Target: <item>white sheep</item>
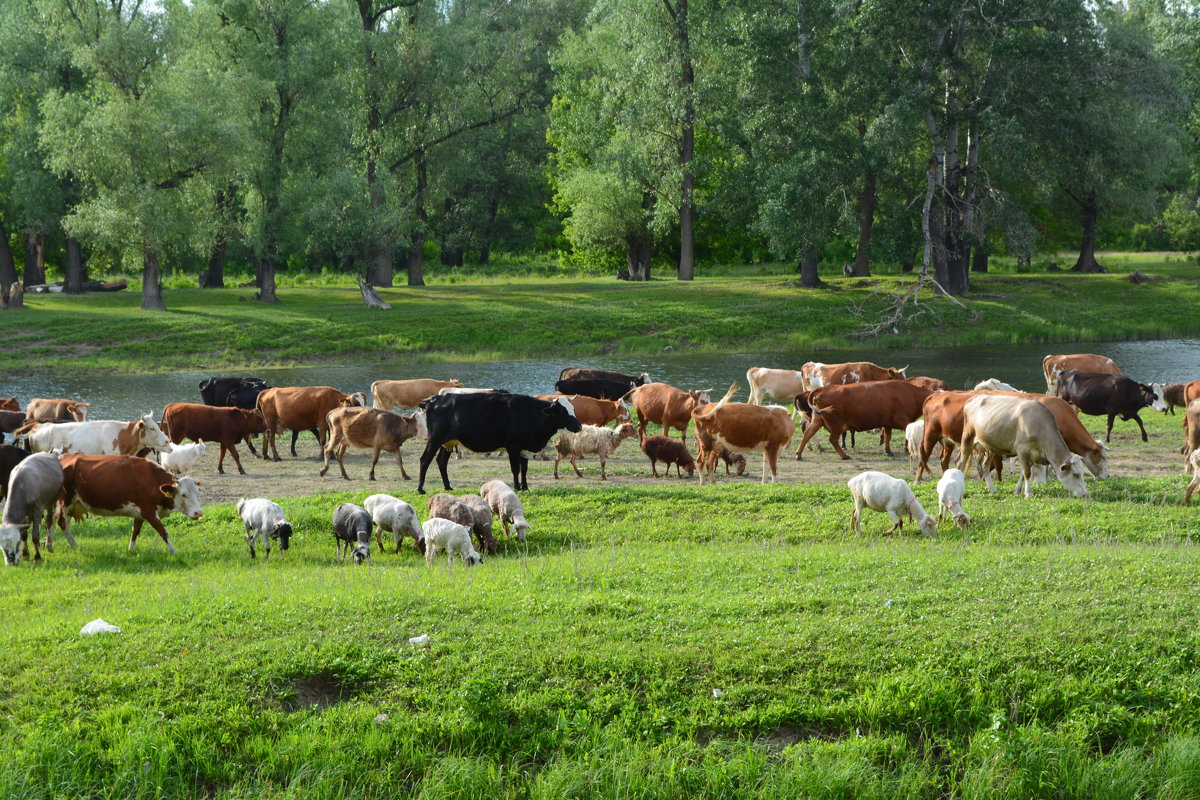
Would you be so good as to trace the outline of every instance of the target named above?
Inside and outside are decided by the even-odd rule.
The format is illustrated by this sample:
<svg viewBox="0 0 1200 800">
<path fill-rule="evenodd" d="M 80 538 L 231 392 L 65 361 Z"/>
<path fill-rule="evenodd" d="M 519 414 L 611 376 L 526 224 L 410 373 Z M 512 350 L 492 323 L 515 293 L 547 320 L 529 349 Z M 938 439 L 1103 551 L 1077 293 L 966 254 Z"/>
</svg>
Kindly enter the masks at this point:
<svg viewBox="0 0 1200 800">
<path fill-rule="evenodd" d="M 980 382 L 974 387 L 973 391 L 994 391 L 1017 392 L 1021 391 L 1010 385 L 995 378 L 991 378 Z"/>
<path fill-rule="evenodd" d="M 906 482 L 877 471 L 865 471 L 847 481 L 856 505 L 851 520 L 854 531 L 861 534 L 860 518 L 863 507 L 887 513 L 894 525 L 885 535 L 902 531 L 904 515 L 911 517 L 926 536 L 934 536 L 937 530 L 937 521 L 926 512 Z"/>
<path fill-rule="evenodd" d="M 256 558 L 255 541 L 258 536 L 262 536 L 265 552 L 265 558 L 269 558 L 272 538 L 279 538 L 281 551 L 288 551 L 292 528 L 286 519 L 283 509 L 277 504 L 265 498 L 246 499 L 242 498 L 237 501 L 237 511 L 244 524 L 244 533 L 251 557 Z"/>
<path fill-rule="evenodd" d="M 376 494 L 367 497 L 363 502 L 363 506 L 371 516 L 376 528 L 376 538 L 381 554 L 384 550 L 382 532 L 386 530 L 392 532 L 397 553 L 399 553 L 402 540 L 405 535 L 411 536 L 415 544 L 420 548 L 422 535 L 421 526 L 414 508 L 408 503 L 386 494 Z"/>
<path fill-rule="evenodd" d="M 962 509 L 961 502 L 965 492 L 965 476 L 963 472 L 957 469 L 952 468 L 946 470 L 937 485 L 940 512 L 938 518 L 938 522 L 942 521 L 947 513 L 951 514 L 955 522 L 960 529 L 964 530 L 970 525 L 970 517 Z"/>
<path fill-rule="evenodd" d="M 483 484 L 480 490 L 480 495 L 488 504 L 493 514 L 499 517 L 506 535 L 511 536 L 514 530 L 519 541 L 525 542 L 530 527 L 526 519 L 522 503 L 514 491 L 507 484 L 500 480 L 492 480 Z"/>
<path fill-rule="evenodd" d="M 447 554 L 448 565 L 452 565 L 454 556 L 459 555 L 466 566 L 473 566 L 481 562 L 482 558 L 473 546 L 469 531 L 466 527 L 446 519 L 434 517 L 426 520 L 422 525 L 423 536 L 425 543 L 425 555 L 428 566 L 433 566 L 438 550 L 444 550 Z"/>
<path fill-rule="evenodd" d="M 925 423 L 923 419 L 908 424 L 905 429 L 905 437 L 906 447 L 909 458 L 909 466 L 911 467 L 915 464 L 915 459 L 919 459 L 920 451 L 924 437 Z"/>
<path fill-rule="evenodd" d="M 614 429 L 584 424 L 579 432 L 561 431 L 556 446 L 557 453 L 554 464 L 554 477 L 558 479 L 558 466 L 560 461 L 565 458 L 569 459 L 578 477 L 584 476 L 577 466 L 577 458 L 582 455 L 595 454 L 599 458 L 601 473 L 601 480 L 606 480 L 606 460 L 617 448 L 622 441 L 636 434 L 636 430 L 633 425 L 626 423 Z"/>
<path fill-rule="evenodd" d="M 168 442 L 167 449 L 159 452 L 159 462 L 166 469 L 177 475 L 186 475 L 200 458 L 204 456 L 206 449 L 203 440 L 194 443 L 183 445 Z"/>
</svg>

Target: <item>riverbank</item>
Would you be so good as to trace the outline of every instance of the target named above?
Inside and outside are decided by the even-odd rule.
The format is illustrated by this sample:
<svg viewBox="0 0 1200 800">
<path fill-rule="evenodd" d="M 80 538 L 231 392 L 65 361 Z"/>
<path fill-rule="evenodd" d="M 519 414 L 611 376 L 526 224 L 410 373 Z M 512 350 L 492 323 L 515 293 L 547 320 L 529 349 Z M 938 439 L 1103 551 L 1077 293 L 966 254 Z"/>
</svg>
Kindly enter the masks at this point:
<svg viewBox="0 0 1200 800">
<path fill-rule="evenodd" d="M 140 311 L 137 289 L 115 294 L 26 296 L 27 310 L 0 313 L 0 330 L 9 345 L 0 352 L 0 368 L 8 374 L 173 372 L 337 363 L 376 364 L 646 355 L 668 352 L 724 353 L 766 351 L 810 352 L 863 346 L 893 348 L 955 344 L 1059 342 L 1170 338 L 1200 336 L 1200 265 L 1181 256 L 1174 259 L 1113 261 L 1123 270 L 1143 269 L 1156 279 L 1134 284 L 1126 272 L 1098 275 L 992 273 L 973 277 L 973 290 L 962 308 L 946 298 L 923 294 L 916 314 L 873 337 L 862 333 L 890 313 L 894 296 L 912 285 L 909 277 L 829 278 L 821 289 L 800 289 L 792 274 L 762 272 L 749 277 L 703 277 L 691 283 L 665 280 L 636 285 L 605 278 L 517 278 L 380 290 L 391 311 L 366 309 L 354 285 L 285 287 L 276 306 L 263 306 L 252 299 L 253 289 L 168 289 L 166 313 Z"/>
</svg>

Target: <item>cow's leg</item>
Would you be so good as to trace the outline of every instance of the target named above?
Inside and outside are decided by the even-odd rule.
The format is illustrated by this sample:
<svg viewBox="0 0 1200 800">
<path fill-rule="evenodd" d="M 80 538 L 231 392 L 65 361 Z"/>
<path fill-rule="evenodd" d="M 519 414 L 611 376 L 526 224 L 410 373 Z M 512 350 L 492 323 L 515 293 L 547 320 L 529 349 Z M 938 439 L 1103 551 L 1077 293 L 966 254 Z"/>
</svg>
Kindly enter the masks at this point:
<svg viewBox="0 0 1200 800">
<path fill-rule="evenodd" d="M 136 549 L 136 539 L 139 534 L 144 521 L 139 518 L 135 518 L 133 522 L 131 537 L 128 550 L 132 552 Z"/>
<path fill-rule="evenodd" d="M 832 431 L 829 438 L 832 445 L 839 455 L 844 460 L 850 460 L 851 458 L 839 443 L 838 438 Z"/>
<path fill-rule="evenodd" d="M 770 446 L 764 450 L 763 478 L 763 482 L 766 483 L 766 472 L 769 464 L 771 476 L 771 482 L 777 481 L 777 461 L 779 448 Z"/>
<path fill-rule="evenodd" d="M 1142 421 L 1137 413 L 1134 413 L 1131 418 L 1136 421 L 1138 425 L 1141 432 L 1141 437 L 1143 442 L 1148 442 L 1148 437 Z"/>
<path fill-rule="evenodd" d="M 1109 414 L 1107 420 L 1107 424 L 1106 437 L 1105 441 L 1106 443 L 1110 442 L 1111 437 L 1111 433 L 1115 418 L 1116 414 Z"/>
<path fill-rule="evenodd" d="M 271 448 L 273 459 L 274 461 L 279 462 L 282 460 L 278 453 L 277 446 L 277 442 L 278 434 L 272 431 L 271 436 Z M 264 453 L 266 448 L 264 444 Z"/>
<path fill-rule="evenodd" d="M 886 456 L 892 456 L 893 454 L 891 450 L 892 430 L 891 428 L 885 426 L 882 430 L 881 438 L 882 438 Z"/>
<path fill-rule="evenodd" d="M 229 451 L 234 461 L 240 475 L 245 475 L 246 473 L 241 463 L 239 454 L 236 448 L 236 442 L 229 444 Z M 224 445 L 222 445 L 222 449 L 224 449 Z"/>
<path fill-rule="evenodd" d="M 803 452 L 809 441 L 822 426 L 819 421 L 819 417 L 814 413 L 812 420 L 805 429 L 804 435 L 795 455 L 796 460 L 801 460 Z"/>
<path fill-rule="evenodd" d="M 293 457 L 297 457 L 296 446 L 297 439 L 300 432 L 299 430 L 293 430 L 291 433 L 291 439 L 290 452 Z"/>
<path fill-rule="evenodd" d="M 417 490 L 420 495 L 425 493 L 424 487 L 428 468 L 433 461 L 440 444 L 431 438 L 428 441 L 419 459 L 419 481 Z"/>
<path fill-rule="evenodd" d="M 398 445 L 396 452 L 397 462 L 404 480 L 411 480 L 411 476 L 406 473 L 404 466 L 400 447 Z"/>
<path fill-rule="evenodd" d="M 348 441 L 342 439 L 337 446 L 339 447 L 337 457 L 339 468 L 344 479 L 349 480 L 349 477 L 344 468 L 344 456 L 348 448 Z M 373 471 L 375 462 L 373 460 L 372 465 L 372 473 Z M 331 440 L 330 445 L 334 444 Z M 375 480 L 372 475 L 372 480 Z"/>
<path fill-rule="evenodd" d="M 73 549 L 77 547 L 71 529 L 71 519 L 69 511 L 70 500 L 64 502 L 61 498 L 56 509 L 60 530 L 62 530 L 67 539 L 68 543 Z M 51 537 L 49 531 L 46 538 L 49 543 Z"/>
<path fill-rule="evenodd" d="M 243 439 L 250 451 L 251 455 L 257 455 L 257 452 L 253 443 L 253 434 L 247 434 Z"/>
<path fill-rule="evenodd" d="M 1192 494 L 1200 485 L 1200 470 L 1197 470 L 1194 474 L 1192 481 L 1188 484 L 1185 495 L 1185 506 L 1189 506 Z"/>
<path fill-rule="evenodd" d="M 369 480 L 374 481 L 376 480 L 375 475 L 375 470 L 381 450 L 378 446 L 374 448 L 372 461 L 369 476 Z M 341 460 L 339 457 L 339 465 L 341 465 Z"/>
<path fill-rule="evenodd" d="M 335 441 L 331 439 L 327 447 L 322 448 L 323 468 L 319 471 L 319 476 L 323 477 L 326 475 L 329 468 L 329 460 L 335 445 Z"/>
<path fill-rule="evenodd" d="M 437 452 L 436 459 L 445 492 L 450 492 L 452 488 L 448 480 L 447 469 L 448 463 L 450 456 L 450 451 L 443 447 Z"/>
</svg>

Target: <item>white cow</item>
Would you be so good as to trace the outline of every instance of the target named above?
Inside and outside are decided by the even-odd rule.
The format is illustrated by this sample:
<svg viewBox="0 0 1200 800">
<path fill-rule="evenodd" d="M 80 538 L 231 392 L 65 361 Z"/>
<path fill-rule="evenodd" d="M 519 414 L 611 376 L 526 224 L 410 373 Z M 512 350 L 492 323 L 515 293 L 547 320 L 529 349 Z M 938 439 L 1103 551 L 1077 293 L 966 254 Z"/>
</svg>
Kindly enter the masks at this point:
<svg viewBox="0 0 1200 800">
<path fill-rule="evenodd" d="M 49 452 L 53 450 L 90 455 L 134 455 L 146 448 L 157 451 L 167 449 L 168 440 L 151 413 L 146 413 L 137 421 L 102 420 L 64 423 L 29 423 L 16 433 L 17 438 L 27 440 L 33 452 Z"/>
</svg>

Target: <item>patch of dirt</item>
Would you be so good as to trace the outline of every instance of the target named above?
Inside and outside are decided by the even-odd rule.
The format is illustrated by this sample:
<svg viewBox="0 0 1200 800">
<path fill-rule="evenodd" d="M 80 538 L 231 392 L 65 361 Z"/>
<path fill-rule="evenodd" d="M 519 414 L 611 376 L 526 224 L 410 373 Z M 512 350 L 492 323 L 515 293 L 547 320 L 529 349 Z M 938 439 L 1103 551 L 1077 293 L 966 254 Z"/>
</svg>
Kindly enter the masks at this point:
<svg viewBox="0 0 1200 800">
<path fill-rule="evenodd" d="M 316 708 L 323 710 L 350 698 L 356 692 L 353 688 L 345 686 L 342 680 L 337 676 L 327 672 L 318 672 L 311 675 L 297 676 L 290 683 L 290 693 L 280 702 L 284 711 L 293 712 Z"/>
</svg>

